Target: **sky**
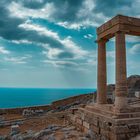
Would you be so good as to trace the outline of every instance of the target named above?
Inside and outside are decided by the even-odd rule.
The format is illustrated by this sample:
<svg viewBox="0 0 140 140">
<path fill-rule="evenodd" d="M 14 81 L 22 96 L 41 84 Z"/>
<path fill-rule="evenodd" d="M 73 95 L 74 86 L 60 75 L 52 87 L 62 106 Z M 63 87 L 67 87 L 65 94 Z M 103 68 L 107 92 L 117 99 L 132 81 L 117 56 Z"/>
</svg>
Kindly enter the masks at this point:
<svg viewBox="0 0 140 140">
<path fill-rule="evenodd" d="M 0 87 L 37 87 L 58 88 L 96 88 L 97 82 L 97 44 L 95 43 L 96 37 L 96 28 L 118 14 L 121 14 L 140 18 L 140 1 L 138 0 L 96 0 L 0 0 Z M 133 74 L 140 74 L 140 67 L 139 63 L 140 61 L 140 37 L 126 36 L 127 56 L 127 75 L 129 76 Z M 107 44 L 107 83 L 115 83 L 115 55 L 114 48 L 115 40 L 113 37 Z"/>
</svg>

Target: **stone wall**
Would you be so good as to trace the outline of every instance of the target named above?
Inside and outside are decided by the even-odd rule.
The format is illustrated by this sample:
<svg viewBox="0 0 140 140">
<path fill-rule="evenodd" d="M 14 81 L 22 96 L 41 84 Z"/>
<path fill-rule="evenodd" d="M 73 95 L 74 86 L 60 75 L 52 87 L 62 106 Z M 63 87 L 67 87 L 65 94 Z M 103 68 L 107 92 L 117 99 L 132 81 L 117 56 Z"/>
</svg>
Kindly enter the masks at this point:
<svg viewBox="0 0 140 140">
<path fill-rule="evenodd" d="M 45 105 L 47 106 L 37 106 L 31 107 L 17 108 L 4 109 L 0 109 L 0 114 L 22 114 L 23 110 L 27 109 L 32 110 L 42 110 L 46 111 L 50 110 L 51 106 L 49 105 Z"/>
<path fill-rule="evenodd" d="M 95 140 L 131 140 L 131 138 L 133 138 L 132 140 L 134 140 L 135 137 L 136 139 L 139 134 L 140 136 L 140 120 L 139 118 L 135 119 L 136 118 L 126 119 L 117 119 L 110 117 L 107 114 L 106 116 L 104 115 L 98 114 L 95 110 L 95 114 L 94 112 L 88 112 L 88 111 L 81 108 L 77 110 L 73 110 L 67 117 L 67 118 L 69 121 L 71 123 L 76 126 L 76 128 L 84 132 L 84 133 L 88 133 L 90 132 L 92 136 L 93 136 Z"/>
<path fill-rule="evenodd" d="M 60 100 L 53 102 L 51 106 L 53 110 L 54 109 L 57 109 L 59 107 L 68 105 L 73 104 L 79 104 L 84 103 L 82 104 L 86 103 L 85 104 L 89 101 L 92 100 L 93 96 L 93 93 L 88 93 L 90 94 L 85 94 L 72 97 Z"/>
</svg>

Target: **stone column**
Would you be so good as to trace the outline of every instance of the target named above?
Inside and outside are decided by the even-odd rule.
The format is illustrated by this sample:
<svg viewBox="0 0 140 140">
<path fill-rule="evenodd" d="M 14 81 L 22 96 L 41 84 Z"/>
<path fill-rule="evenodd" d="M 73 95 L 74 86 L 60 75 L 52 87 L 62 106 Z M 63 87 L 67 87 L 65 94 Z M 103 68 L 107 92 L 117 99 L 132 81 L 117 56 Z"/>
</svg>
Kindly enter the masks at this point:
<svg viewBox="0 0 140 140">
<path fill-rule="evenodd" d="M 98 43 L 98 69 L 97 74 L 98 72 L 97 83 L 97 104 L 105 104 L 106 102 L 106 40 L 99 40 Z"/>
<path fill-rule="evenodd" d="M 115 95 L 115 108 L 120 110 L 121 109 L 125 108 L 127 105 L 127 82 L 126 65 L 126 55 L 125 38 L 125 34 L 122 32 L 117 32 L 115 36 L 116 38 L 116 78 Z"/>
</svg>

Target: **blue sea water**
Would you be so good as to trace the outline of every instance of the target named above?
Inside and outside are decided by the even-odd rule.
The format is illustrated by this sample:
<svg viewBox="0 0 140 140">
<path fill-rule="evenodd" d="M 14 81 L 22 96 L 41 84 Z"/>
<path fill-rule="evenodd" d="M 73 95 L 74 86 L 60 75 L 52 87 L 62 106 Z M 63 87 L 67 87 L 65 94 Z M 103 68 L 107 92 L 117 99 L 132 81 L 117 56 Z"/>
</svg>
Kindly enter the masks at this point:
<svg viewBox="0 0 140 140">
<path fill-rule="evenodd" d="M 82 94 L 91 93 L 95 91 L 95 89 L 61 89 L 37 88 L 0 88 L 0 108 L 12 108 L 29 106 L 42 105 L 46 105 L 52 103 L 54 101 L 70 97 Z"/>
</svg>

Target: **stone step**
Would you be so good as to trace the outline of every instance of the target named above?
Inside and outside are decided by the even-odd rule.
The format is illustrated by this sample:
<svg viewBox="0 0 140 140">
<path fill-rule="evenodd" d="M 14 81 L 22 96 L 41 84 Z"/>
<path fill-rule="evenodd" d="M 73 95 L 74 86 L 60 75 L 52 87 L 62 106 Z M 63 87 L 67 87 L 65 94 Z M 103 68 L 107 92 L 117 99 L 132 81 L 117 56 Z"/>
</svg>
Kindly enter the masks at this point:
<svg viewBox="0 0 140 140">
<path fill-rule="evenodd" d="M 100 115 L 109 117 L 117 119 L 133 118 L 140 118 L 140 112 L 134 112 L 124 113 L 120 113 L 114 114 L 113 110 L 112 112 L 104 109 L 99 108 L 95 106 L 89 106 L 91 105 L 87 106 L 84 108 L 79 108 L 79 111 L 77 112 L 77 116 L 81 116 L 81 112 L 82 113 L 89 111 L 91 113 L 95 113 Z"/>
<path fill-rule="evenodd" d="M 116 114 L 117 117 L 115 118 L 123 118 L 121 119 L 126 118 L 135 118 L 140 117 L 140 112 L 133 112 L 131 113 L 120 113 Z"/>
<path fill-rule="evenodd" d="M 114 115 L 113 111 L 110 111 L 110 109 L 108 109 L 105 107 L 103 108 L 95 106 L 86 106 L 86 108 L 85 109 L 90 111 L 98 113 L 104 115 L 110 116 L 110 117 Z"/>
<path fill-rule="evenodd" d="M 140 117 L 140 112 L 136 112 L 124 113 L 120 113 L 114 114 L 114 112 L 112 111 L 107 110 L 106 107 L 104 107 L 101 109 L 100 107 L 86 106 L 86 109 L 94 112 L 99 113 L 103 115 L 107 115 L 111 117 L 113 117 L 115 114 L 116 118 L 133 118 Z"/>
<path fill-rule="evenodd" d="M 119 119 L 115 119 L 115 123 L 120 124 L 134 124 L 132 125 L 139 124 L 140 126 L 140 117 L 135 117 L 137 118 L 134 117 L 132 118 L 125 118 Z"/>
<path fill-rule="evenodd" d="M 80 117 L 85 114 L 88 114 L 88 117 L 93 118 L 93 117 L 96 118 L 101 116 L 102 117 L 110 119 L 112 118 L 112 115 L 108 114 L 102 114 L 97 111 L 95 112 L 91 110 L 84 108 L 79 108 L 79 110 L 76 115 L 79 117 Z"/>
</svg>

